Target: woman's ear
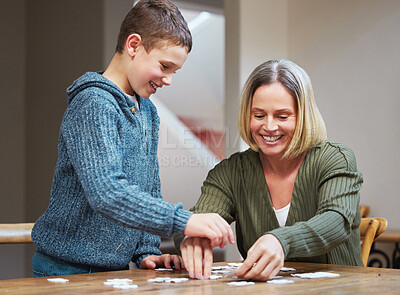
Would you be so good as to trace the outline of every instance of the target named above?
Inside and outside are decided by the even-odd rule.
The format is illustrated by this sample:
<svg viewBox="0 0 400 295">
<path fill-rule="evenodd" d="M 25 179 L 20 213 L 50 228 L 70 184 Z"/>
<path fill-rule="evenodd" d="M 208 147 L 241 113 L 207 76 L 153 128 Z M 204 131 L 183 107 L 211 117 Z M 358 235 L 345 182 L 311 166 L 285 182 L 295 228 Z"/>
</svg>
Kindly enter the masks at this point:
<svg viewBox="0 0 400 295">
<path fill-rule="evenodd" d="M 126 41 L 125 48 L 127 52 L 130 57 L 134 57 L 137 51 L 139 46 L 142 45 L 142 40 L 140 35 L 135 33 L 136 34 L 133 34 L 129 35 Z"/>
</svg>

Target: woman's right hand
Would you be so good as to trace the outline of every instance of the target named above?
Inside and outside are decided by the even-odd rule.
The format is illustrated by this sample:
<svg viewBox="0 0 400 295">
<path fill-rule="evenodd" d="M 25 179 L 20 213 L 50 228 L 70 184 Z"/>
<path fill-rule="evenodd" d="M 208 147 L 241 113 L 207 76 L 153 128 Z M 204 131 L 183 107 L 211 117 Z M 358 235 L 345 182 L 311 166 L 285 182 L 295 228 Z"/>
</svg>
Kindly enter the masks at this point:
<svg viewBox="0 0 400 295">
<path fill-rule="evenodd" d="M 218 247 L 218 246 L 222 249 L 226 244 L 228 240 L 232 245 L 235 241 L 234 235 L 232 229 L 228 223 L 218 214 L 214 213 L 207 213 L 203 214 L 193 214 L 189 219 L 187 223 L 186 227 L 184 231 L 184 235 L 190 237 L 195 237 L 208 238 L 211 243 L 211 248 Z"/>
<path fill-rule="evenodd" d="M 180 247 L 183 262 L 184 266 L 189 273 L 189 277 L 200 279 L 203 277 L 205 279 L 209 279 L 211 272 L 211 268 L 213 261 L 213 256 L 211 244 L 209 239 L 205 238 L 199 238 L 185 237 L 185 239 L 181 242 Z"/>
</svg>

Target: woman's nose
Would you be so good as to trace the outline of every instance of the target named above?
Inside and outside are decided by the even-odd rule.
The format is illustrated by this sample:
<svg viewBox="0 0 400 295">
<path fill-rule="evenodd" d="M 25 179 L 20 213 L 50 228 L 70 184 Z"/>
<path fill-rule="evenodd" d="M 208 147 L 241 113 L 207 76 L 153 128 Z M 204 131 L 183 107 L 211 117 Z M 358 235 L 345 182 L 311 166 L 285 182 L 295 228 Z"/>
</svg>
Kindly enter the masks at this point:
<svg viewBox="0 0 400 295">
<path fill-rule="evenodd" d="M 278 127 L 275 120 L 272 118 L 267 118 L 264 124 L 264 127 L 266 131 L 275 131 L 279 128 Z"/>
</svg>

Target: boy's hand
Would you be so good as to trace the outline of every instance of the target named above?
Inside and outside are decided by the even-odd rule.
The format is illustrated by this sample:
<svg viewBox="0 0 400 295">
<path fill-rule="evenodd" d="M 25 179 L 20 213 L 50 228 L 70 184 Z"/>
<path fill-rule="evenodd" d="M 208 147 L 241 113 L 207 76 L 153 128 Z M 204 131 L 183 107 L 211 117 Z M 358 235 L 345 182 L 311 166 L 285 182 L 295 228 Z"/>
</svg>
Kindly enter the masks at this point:
<svg viewBox="0 0 400 295">
<path fill-rule="evenodd" d="M 210 240 L 206 238 L 197 238 L 185 237 L 185 239 L 181 242 L 180 247 L 182 255 L 184 266 L 189 273 L 190 278 L 194 278 L 201 279 L 202 275 L 205 279 L 209 279 L 211 272 L 211 268 L 213 261 L 213 255 Z"/>
<path fill-rule="evenodd" d="M 260 237 L 249 250 L 247 254 L 247 257 L 242 266 L 237 270 L 236 275 L 240 278 L 248 280 L 250 279 L 264 281 L 271 279 L 276 275 L 277 275 L 284 264 L 284 252 L 280 242 L 273 234 L 267 234 Z"/>
<path fill-rule="evenodd" d="M 199 237 L 206 238 L 210 239 L 212 248 L 219 246 L 222 249 L 226 244 L 228 240 L 232 245 L 235 241 L 234 235 L 230 226 L 219 214 L 213 213 L 206 213 L 204 214 L 193 214 L 189 219 L 186 226 L 184 233 L 185 236 L 194 237 Z"/>
<path fill-rule="evenodd" d="M 181 257 L 177 255 L 164 254 L 162 255 L 151 255 L 144 258 L 141 262 L 139 266 L 140 269 L 154 269 L 158 267 L 164 267 L 168 269 L 171 269 L 173 264 L 176 270 L 178 270 L 183 269 L 183 265 Z"/>
</svg>

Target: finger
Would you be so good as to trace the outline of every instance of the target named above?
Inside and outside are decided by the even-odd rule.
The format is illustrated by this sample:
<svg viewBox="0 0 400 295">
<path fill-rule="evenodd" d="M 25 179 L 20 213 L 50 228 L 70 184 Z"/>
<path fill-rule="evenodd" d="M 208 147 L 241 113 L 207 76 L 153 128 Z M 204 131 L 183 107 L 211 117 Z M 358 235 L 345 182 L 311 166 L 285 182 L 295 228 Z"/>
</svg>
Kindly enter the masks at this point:
<svg viewBox="0 0 400 295">
<path fill-rule="evenodd" d="M 171 255 L 167 254 L 165 254 L 163 258 L 164 258 L 164 264 L 165 268 L 169 269 L 173 268 L 171 266 Z"/>
<path fill-rule="evenodd" d="M 203 239 L 202 243 L 204 252 L 204 270 L 203 268 L 204 279 L 209 279 L 211 274 L 211 268 L 213 261 L 213 256 L 212 249 L 210 243 L 211 242 L 207 239 Z"/>
<path fill-rule="evenodd" d="M 195 239 L 194 250 L 194 265 L 195 277 L 200 280 L 203 275 L 203 250 L 200 242 L 199 239 Z"/>
<path fill-rule="evenodd" d="M 209 230 L 210 234 L 206 236 L 211 242 L 211 247 L 214 248 L 220 246 L 222 242 L 223 235 L 220 229 L 217 224 L 214 223 L 210 228 Z"/>
<path fill-rule="evenodd" d="M 270 263 L 270 259 L 269 257 L 261 256 L 259 260 L 256 263 L 248 272 L 243 275 L 243 278 L 248 279 L 259 279 L 263 276 L 262 275 L 263 272 L 267 274 L 266 278 L 270 273 L 273 268 L 273 267 Z"/>
<path fill-rule="evenodd" d="M 181 257 L 177 255 L 172 255 L 171 258 L 172 258 L 172 262 L 176 270 L 181 270 Z"/>
<path fill-rule="evenodd" d="M 185 244 L 183 243 L 185 242 L 181 242 L 180 248 L 181 252 L 182 262 L 182 267 L 188 271 L 188 270 L 185 265 L 185 261 L 187 261 L 187 249 Z"/>
<path fill-rule="evenodd" d="M 244 274 L 251 270 L 254 264 L 258 260 L 258 256 L 254 253 L 253 248 L 252 246 L 248 252 L 248 255 L 243 264 L 237 271 L 236 274 L 238 277 L 243 277 Z"/>
<path fill-rule="evenodd" d="M 186 268 L 189 273 L 189 276 L 190 278 L 194 278 L 194 269 L 193 254 L 194 248 L 193 250 L 193 246 L 189 241 L 186 246 L 186 252 L 184 258 L 184 263 Z"/>
<path fill-rule="evenodd" d="M 281 267 L 278 265 L 276 265 L 272 260 L 270 263 L 269 262 L 261 273 L 254 277 L 255 280 L 264 281 L 272 279 L 279 273 Z"/>
<path fill-rule="evenodd" d="M 234 244 L 235 242 L 235 237 L 231 226 L 228 223 L 228 239 L 231 244 Z"/>
<path fill-rule="evenodd" d="M 145 263 L 145 267 L 148 269 L 154 269 L 156 268 L 156 264 L 152 261 L 150 260 L 146 260 Z"/>
<path fill-rule="evenodd" d="M 227 240 L 232 244 L 236 243 L 235 242 L 235 236 L 232 228 L 226 220 L 221 217 L 219 218 L 221 218 L 222 226 L 223 226 L 225 231 L 227 235 Z"/>
<path fill-rule="evenodd" d="M 221 238 L 219 246 L 222 250 L 224 248 L 227 242 L 228 236 L 228 231 L 225 225 L 226 221 L 221 218 L 218 218 L 220 219 L 218 223 L 216 225 L 218 229 L 221 234 Z"/>
</svg>

